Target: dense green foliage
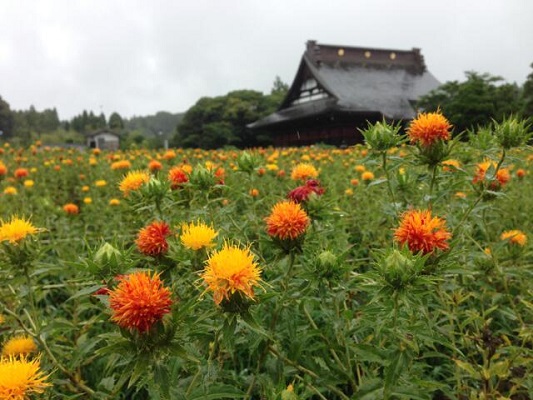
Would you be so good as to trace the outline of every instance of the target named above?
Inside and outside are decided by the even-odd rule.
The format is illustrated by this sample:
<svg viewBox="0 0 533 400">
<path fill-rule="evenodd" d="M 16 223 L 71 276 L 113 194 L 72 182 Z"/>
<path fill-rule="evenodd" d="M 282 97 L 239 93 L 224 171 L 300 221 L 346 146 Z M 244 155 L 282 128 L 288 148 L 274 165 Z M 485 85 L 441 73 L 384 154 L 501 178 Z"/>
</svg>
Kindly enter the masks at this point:
<svg viewBox="0 0 533 400">
<path fill-rule="evenodd" d="M 522 95 L 522 103 L 523 105 L 522 114 L 524 117 L 533 118 L 533 70 L 528 76 L 523 86 Z M 533 68 L 533 62 L 530 67 Z"/>
<path fill-rule="evenodd" d="M 12 135 L 12 131 L 14 122 L 13 120 L 14 118 L 9 105 L 5 100 L 4 101 L 0 95 L 0 131 L 2 131 L 2 138 L 8 138 Z"/>
<path fill-rule="evenodd" d="M 152 137 L 160 135 L 169 138 L 175 131 L 176 127 L 183 117 L 183 113 L 170 113 L 161 111 L 154 115 L 133 117 L 125 120 L 124 126 L 129 131 L 136 131 L 147 137 Z"/>
<path fill-rule="evenodd" d="M 234 146 L 242 148 L 264 145 L 270 143 L 270 137 L 253 134 L 246 126 L 251 123 L 275 111 L 283 99 L 288 88 L 278 77 L 269 95 L 264 95 L 260 92 L 249 90 L 232 91 L 226 95 L 212 98 L 206 97 L 202 98 L 186 112 L 177 129 L 177 133 L 172 142 L 174 146 L 210 149 L 220 148 L 226 146 Z"/>
</svg>

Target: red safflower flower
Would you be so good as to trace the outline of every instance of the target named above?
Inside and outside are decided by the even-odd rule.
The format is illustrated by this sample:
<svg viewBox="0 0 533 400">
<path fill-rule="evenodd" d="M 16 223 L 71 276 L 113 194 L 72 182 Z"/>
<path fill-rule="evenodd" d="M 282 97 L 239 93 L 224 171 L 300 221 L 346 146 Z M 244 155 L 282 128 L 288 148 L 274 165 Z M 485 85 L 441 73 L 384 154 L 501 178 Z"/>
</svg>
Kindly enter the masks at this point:
<svg viewBox="0 0 533 400">
<path fill-rule="evenodd" d="M 307 180 L 306 184 L 298 187 L 294 189 L 288 193 L 287 198 L 291 200 L 296 203 L 306 202 L 313 192 L 319 196 L 322 195 L 326 190 L 320 186 L 320 182 L 311 178 L 310 180 Z"/>
<path fill-rule="evenodd" d="M 17 168 L 14 172 L 14 176 L 19 179 L 27 177 L 29 175 L 29 171 L 25 168 Z"/>
<path fill-rule="evenodd" d="M 451 233 L 447 231 L 444 220 L 438 217 L 432 217 L 429 210 L 411 210 L 404 213 L 400 222 L 400 226 L 395 231 L 394 236 L 395 240 L 403 245 L 407 244 L 411 252 L 416 253 L 421 252 L 424 254 L 432 253 L 437 249 L 446 250 L 450 247 L 447 242 L 451 237 Z"/>
<path fill-rule="evenodd" d="M 169 225 L 162 221 L 156 221 L 141 229 L 138 234 L 136 241 L 136 244 L 140 252 L 146 255 L 156 256 L 164 253 L 168 251 L 168 244 L 166 238 L 171 234 Z"/>
<path fill-rule="evenodd" d="M 224 185 L 225 172 L 224 168 L 220 167 L 218 167 L 215 171 L 214 175 L 217 179 L 217 184 L 220 185 Z"/>
<path fill-rule="evenodd" d="M 420 113 L 411 123 L 408 129 L 407 133 L 411 142 L 420 144 L 424 147 L 428 147 L 430 146 L 439 140 L 450 140 L 450 130 L 452 126 L 444 116 L 439 112 L 434 113 Z"/>
<path fill-rule="evenodd" d="M 302 209 L 300 205 L 291 201 L 282 201 L 275 204 L 270 215 L 265 219 L 267 226 L 267 231 L 269 235 L 278 238 L 282 240 L 289 239 L 293 240 L 304 234 L 310 223 L 310 220 L 306 212 Z"/>
<path fill-rule="evenodd" d="M 176 166 L 172 168 L 171 168 L 168 173 L 168 180 L 170 181 L 171 185 L 171 189 L 175 190 L 182 186 L 189 181 L 189 177 L 182 167 Z"/>
<path fill-rule="evenodd" d="M 118 324 L 121 328 L 135 329 L 142 333 L 148 331 L 154 324 L 162 319 L 164 315 L 170 312 L 170 307 L 172 303 L 170 296 L 170 290 L 163 285 L 158 274 L 150 275 L 150 273 L 142 271 L 130 274 L 122 278 L 117 287 L 109 292 L 109 303 L 112 310 L 112 315 L 111 320 Z"/>
</svg>

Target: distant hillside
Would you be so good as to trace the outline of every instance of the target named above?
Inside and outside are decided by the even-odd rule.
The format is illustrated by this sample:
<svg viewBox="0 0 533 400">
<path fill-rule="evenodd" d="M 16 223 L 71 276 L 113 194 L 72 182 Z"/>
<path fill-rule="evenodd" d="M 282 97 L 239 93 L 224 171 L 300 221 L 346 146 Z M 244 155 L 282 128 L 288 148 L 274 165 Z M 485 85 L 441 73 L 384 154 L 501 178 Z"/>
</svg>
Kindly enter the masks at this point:
<svg viewBox="0 0 533 400">
<path fill-rule="evenodd" d="M 155 136 L 160 132 L 161 132 L 168 137 L 176 132 L 176 127 L 183 117 L 185 113 L 178 113 L 174 114 L 162 111 L 154 115 L 144 116 L 135 116 L 129 119 L 124 119 L 124 125 L 126 130 L 131 131 L 137 131 L 147 137 L 151 137 Z"/>
</svg>

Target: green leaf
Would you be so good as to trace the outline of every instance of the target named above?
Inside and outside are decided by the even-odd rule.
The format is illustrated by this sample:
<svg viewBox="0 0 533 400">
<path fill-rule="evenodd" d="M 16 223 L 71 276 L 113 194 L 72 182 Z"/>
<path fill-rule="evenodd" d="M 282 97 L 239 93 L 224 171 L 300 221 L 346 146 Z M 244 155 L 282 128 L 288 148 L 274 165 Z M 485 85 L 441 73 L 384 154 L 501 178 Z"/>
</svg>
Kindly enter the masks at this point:
<svg viewBox="0 0 533 400">
<path fill-rule="evenodd" d="M 86 295 L 92 294 L 102 287 L 102 285 L 93 285 L 91 286 L 90 286 L 80 290 L 73 295 L 68 299 L 67 298 L 67 302 L 83 296 L 88 296 Z"/>
<path fill-rule="evenodd" d="M 393 387 L 395 387 L 402 372 L 406 369 L 409 359 L 407 351 L 403 350 L 397 350 L 393 355 L 393 357 L 390 363 L 385 370 L 384 388 L 384 392 L 390 394 Z"/>
<path fill-rule="evenodd" d="M 388 362 L 389 352 L 380 349 L 374 346 L 370 345 L 363 344 L 359 344 L 354 347 L 354 351 L 359 361 L 364 361 L 373 362 L 377 363 L 381 365 L 386 365 Z"/>
<path fill-rule="evenodd" d="M 236 399 L 245 397 L 245 393 L 229 385 L 210 385 L 207 390 L 203 388 L 199 388 L 191 393 L 188 400 L 206 400 L 229 399 Z"/>
<path fill-rule="evenodd" d="M 481 378 L 481 374 L 477 371 L 475 369 L 472 365 L 466 362 L 460 361 L 462 360 L 455 359 L 454 361 L 457 366 L 462 369 L 468 372 L 469 376 L 476 379 L 480 379 Z"/>
</svg>

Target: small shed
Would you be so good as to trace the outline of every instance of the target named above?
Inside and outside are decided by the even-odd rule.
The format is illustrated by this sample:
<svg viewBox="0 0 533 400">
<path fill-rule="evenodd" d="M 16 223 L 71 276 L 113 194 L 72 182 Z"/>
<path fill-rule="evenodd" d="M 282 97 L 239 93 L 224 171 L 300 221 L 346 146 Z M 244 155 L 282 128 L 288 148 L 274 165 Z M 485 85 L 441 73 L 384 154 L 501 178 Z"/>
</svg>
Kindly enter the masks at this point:
<svg viewBox="0 0 533 400">
<path fill-rule="evenodd" d="M 95 132 L 87 135 L 87 146 L 90 148 L 97 148 L 103 150 L 118 150 L 120 143 L 120 139 L 119 135 L 113 132 L 106 130 Z"/>
<path fill-rule="evenodd" d="M 350 145 L 364 140 L 358 128 L 366 127 L 367 123 L 383 120 L 406 123 L 416 116 L 415 102 L 421 97 L 439 86 L 439 82 L 427 69 L 420 49 L 415 48 L 411 50 L 383 49 L 319 44 L 315 41 L 308 41 L 296 75 L 286 97 L 276 112 L 247 126 L 254 132 L 271 135 L 275 146 L 295 146 L 308 145 L 319 142 L 336 145 Z"/>
</svg>

